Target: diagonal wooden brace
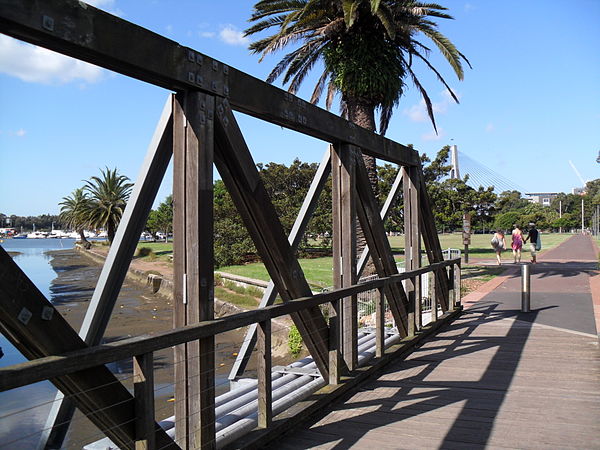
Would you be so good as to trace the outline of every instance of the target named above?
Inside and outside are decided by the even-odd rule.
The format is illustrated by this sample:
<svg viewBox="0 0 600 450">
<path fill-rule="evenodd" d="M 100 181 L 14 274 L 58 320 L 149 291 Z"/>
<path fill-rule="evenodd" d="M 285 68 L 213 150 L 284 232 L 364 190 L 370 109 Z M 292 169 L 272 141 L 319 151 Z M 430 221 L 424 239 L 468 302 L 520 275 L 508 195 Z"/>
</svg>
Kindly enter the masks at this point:
<svg viewBox="0 0 600 450">
<path fill-rule="evenodd" d="M 19 351 L 29 359 L 61 354 L 85 348 L 87 345 L 54 307 L 21 270 L 4 249 L 0 248 L 0 323 L 4 334 Z M 134 450 L 136 439 L 136 416 L 134 398 L 115 376 L 103 365 L 73 373 L 69 375 L 51 380 L 66 396 L 70 397 L 78 408 L 104 433 L 121 448 Z M 155 438 L 157 447 L 178 448 L 171 438 L 155 423 Z"/>
<path fill-rule="evenodd" d="M 215 164 L 247 228 L 276 288 L 284 301 L 312 295 L 309 285 L 289 243 L 275 210 L 262 181 L 227 100 L 217 99 L 215 131 L 216 144 Z M 324 378 L 328 380 L 328 326 L 319 308 L 315 307 L 291 316 Z"/>
<path fill-rule="evenodd" d="M 377 272 L 380 277 L 387 277 L 398 273 L 396 265 L 380 214 L 367 174 L 363 160 L 356 151 L 356 187 L 359 199 L 357 203 L 357 214 L 369 249 L 372 255 L 372 259 Z M 386 294 L 392 314 L 397 325 L 399 334 L 403 337 L 408 336 L 408 315 L 407 308 L 408 298 L 401 284 L 397 283 L 389 286 L 386 290 Z"/>
</svg>

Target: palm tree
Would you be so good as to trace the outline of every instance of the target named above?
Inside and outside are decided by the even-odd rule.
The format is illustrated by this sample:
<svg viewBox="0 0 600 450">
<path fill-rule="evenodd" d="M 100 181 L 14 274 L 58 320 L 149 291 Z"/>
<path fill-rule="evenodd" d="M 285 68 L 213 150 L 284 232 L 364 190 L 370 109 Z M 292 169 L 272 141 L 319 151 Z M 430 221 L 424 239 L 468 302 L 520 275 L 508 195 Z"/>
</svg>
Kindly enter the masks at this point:
<svg viewBox="0 0 600 450">
<path fill-rule="evenodd" d="M 129 178 L 123 175 L 119 175 L 116 168 L 113 170 L 106 168 L 106 170 L 101 169 L 102 177 L 95 176 L 84 182 L 86 183 L 84 189 L 89 193 L 91 204 L 88 217 L 89 223 L 96 228 L 103 228 L 107 229 L 108 239 L 111 244 L 114 239 L 116 229 L 119 223 L 130 195 L 133 184 L 128 182 Z"/>
<path fill-rule="evenodd" d="M 59 217 L 65 226 L 73 229 L 79 233 L 82 242 L 86 249 L 92 245 L 87 240 L 84 234 L 84 228 L 89 225 L 88 216 L 90 208 L 90 200 L 82 187 L 73 191 L 72 196 L 63 197 L 63 201 L 58 204 L 61 206 Z"/>
<path fill-rule="evenodd" d="M 261 54 L 261 58 L 291 44 L 300 43 L 299 47 L 284 56 L 266 79 L 271 83 L 284 73 L 283 84 L 287 84 L 289 92 L 296 93 L 306 76 L 319 60 L 324 61 L 324 68 L 313 91 L 311 102 L 316 104 L 326 90 L 326 106 L 329 110 L 335 95 L 340 94 L 342 115 L 352 122 L 372 131 L 376 131 L 375 110 L 380 111 L 379 132 L 385 134 L 394 108 L 405 90 L 406 79 L 410 79 L 421 93 L 433 126 L 437 132 L 431 100 L 413 69 L 413 60 L 420 60 L 435 74 L 458 104 L 458 99 L 439 72 L 427 59 L 431 49 L 416 38 L 421 35 L 429 39 L 446 59 L 459 79 L 463 79 L 462 59 L 469 64 L 464 55 L 458 51 L 452 42 L 439 32 L 433 19 L 452 19 L 444 7 L 437 4 L 405 0 L 263 0 L 254 5 L 254 12 L 249 21 L 256 23 L 245 31 L 246 37 L 275 27 L 276 33 L 249 45 L 252 52 Z M 372 186 L 376 192 L 377 181 L 374 158 L 364 156 Z"/>
</svg>

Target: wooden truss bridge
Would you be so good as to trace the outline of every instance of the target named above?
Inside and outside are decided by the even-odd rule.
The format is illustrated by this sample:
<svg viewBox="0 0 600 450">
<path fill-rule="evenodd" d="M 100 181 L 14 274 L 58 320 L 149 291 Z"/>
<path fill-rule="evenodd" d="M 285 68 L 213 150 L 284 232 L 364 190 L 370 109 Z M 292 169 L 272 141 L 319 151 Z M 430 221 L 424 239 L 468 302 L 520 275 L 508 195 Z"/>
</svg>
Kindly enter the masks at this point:
<svg viewBox="0 0 600 450">
<path fill-rule="evenodd" d="M 4 251 L 0 249 L 0 322 L 4 334 L 31 361 L 0 369 L 0 387 L 3 391 L 43 380 L 51 380 L 66 398 L 56 402 L 50 421 L 55 424 L 67 424 L 74 408 L 80 409 L 119 448 L 213 448 L 220 445 L 215 432 L 215 335 L 250 325 L 250 346 L 259 345 L 257 426 L 245 439 L 263 440 L 348 391 L 386 363 L 407 352 L 440 325 L 453 319 L 460 311 L 460 259 L 443 261 L 417 151 L 358 127 L 337 116 L 199 52 L 88 5 L 72 0 L 0 0 L 0 32 L 11 36 L 173 91 L 164 110 L 79 332 L 72 328 Z M 139 237 L 171 158 L 173 162 L 174 234 L 174 330 L 102 345 L 101 342 Z M 238 111 L 325 141 L 329 147 L 290 236 L 286 236 L 232 111 Z M 213 165 L 218 169 L 272 279 L 260 309 L 214 319 L 213 209 Z M 289 314 L 297 326 L 325 385 L 308 402 L 274 417 L 271 393 L 271 319 Z M 330 175 L 333 183 L 333 251 L 335 291 L 317 294 L 312 292 L 294 253 L 324 184 Z M 382 224 L 387 206 L 381 212 L 369 184 L 361 153 L 400 165 L 405 217 L 406 272 L 399 274 Z M 175 433 L 168 433 L 156 423 L 153 406 L 153 352 L 172 346 L 175 350 Z M 356 294 L 377 288 L 376 358 L 359 367 Z M 422 326 L 420 276 L 431 272 L 434 277 L 433 323 Z M 131 394 L 105 366 L 128 357 L 134 359 L 135 389 Z M 398 343 L 386 348 L 383 315 L 384 302 L 388 303 L 399 333 Z M 380 279 L 358 285 L 357 279 L 369 255 Z M 368 247 L 360 259 L 356 256 L 355 220 L 360 222 Z M 66 426 L 56 425 L 46 438 L 48 443 L 61 442 Z M 429 263 L 421 265 L 421 240 Z M 234 370 L 241 374 L 245 363 L 243 356 Z M 284 304 L 271 305 L 277 293 Z M 326 321 L 321 306 L 330 308 Z"/>
</svg>

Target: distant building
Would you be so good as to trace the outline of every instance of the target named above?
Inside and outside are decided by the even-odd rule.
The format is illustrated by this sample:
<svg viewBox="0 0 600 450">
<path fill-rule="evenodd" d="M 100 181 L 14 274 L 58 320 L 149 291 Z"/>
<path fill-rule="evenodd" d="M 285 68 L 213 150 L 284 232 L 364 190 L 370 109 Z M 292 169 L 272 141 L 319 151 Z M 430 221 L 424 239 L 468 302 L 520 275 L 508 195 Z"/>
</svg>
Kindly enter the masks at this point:
<svg viewBox="0 0 600 450">
<path fill-rule="evenodd" d="M 528 196 L 528 200 L 533 203 L 541 204 L 543 206 L 550 206 L 552 200 L 556 198 L 560 193 L 527 193 L 524 195 Z"/>
<path fill-rule="evenodd" d="M 585 195 L 586 193 L 586 188 L 584 187 L 580 187 L 582 188 L 573 188 L 572 190 L 572 194 L 577 195 Z"/>
</svg>

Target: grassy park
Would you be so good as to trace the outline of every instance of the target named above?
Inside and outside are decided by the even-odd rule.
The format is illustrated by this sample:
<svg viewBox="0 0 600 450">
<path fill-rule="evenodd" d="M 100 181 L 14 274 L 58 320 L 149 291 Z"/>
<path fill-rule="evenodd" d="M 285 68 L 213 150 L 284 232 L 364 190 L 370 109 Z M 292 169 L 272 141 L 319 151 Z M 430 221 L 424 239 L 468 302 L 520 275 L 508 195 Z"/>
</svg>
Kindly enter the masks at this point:
<svg viewBox="0 0 600 450">
<path fill-rule="evenodd" d="M 490 260 L 494 258 L 494 253 L 490 245 L 491 234 L 476 234 L 471 236 L 471 244 L 469 248 L 469 264 L 463 265 L 464 279 L 475 278 L 482 281 L 487 281 L 502 272 L 503 268 L 481 264 L 481 259 Z M 332 285 L 333 266 L 332 257 L 321 257 L 319 258 L 304 258 L 300 260 L 301 266 L 310 285 L 315 291 Z M 172 243 L 156 242 L 139 242 L 135 258 L 141 260 L 170 262 L 172 257 Z M 262 263 L 258 262 L 241 265 L 221 267 L 219 271 L 265 281 L 269 281 L 269 275 Z M 439 235 L 440 242 L 442 249 L 457 248 L 464 250 L 461 233 Z M 572 235 L 555 233 L 542 235 L 543 250 L 547 250 L 558 245 Z M 389 236 L 390 244 L 398 262 L 403 262 L 404 236 Z M 510 250 L 503 253 L 503 258 L 507 263 L 511 261 L 512 257 Z M 523 261 L 528 259 L 528 247 L 526 244 L 523 249 Z M 507 237 L 507 244 L 510 245 L 510 237 Z"/>
</svg>

